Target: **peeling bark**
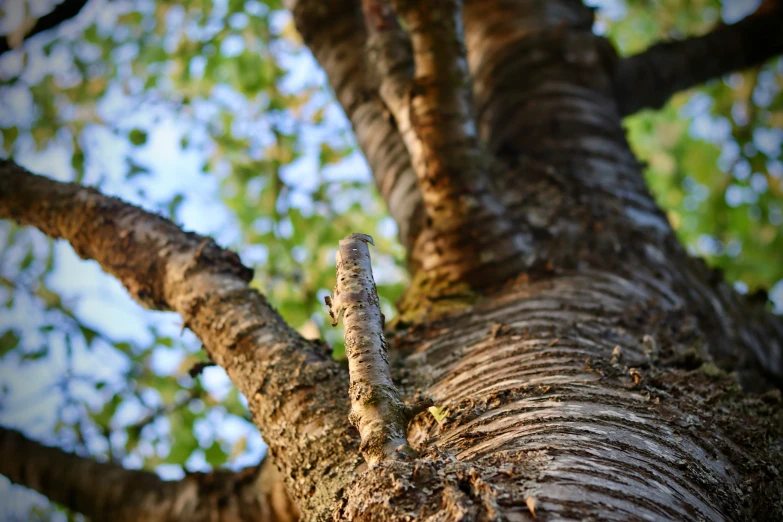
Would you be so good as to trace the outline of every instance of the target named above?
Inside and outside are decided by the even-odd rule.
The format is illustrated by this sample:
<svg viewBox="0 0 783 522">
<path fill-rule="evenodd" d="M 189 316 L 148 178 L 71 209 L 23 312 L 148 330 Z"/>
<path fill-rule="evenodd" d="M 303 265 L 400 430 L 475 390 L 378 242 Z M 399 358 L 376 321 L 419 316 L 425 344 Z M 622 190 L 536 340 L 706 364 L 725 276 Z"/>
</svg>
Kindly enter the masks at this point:
<svg viewBox="0 0 783 522">
<path fill-rule="evenodd" d="M 67 508 L 85 515 L 95 522 L 109 521 L 116 522 L 178 522 L 218 521 L 223 522 L 294 522 L 299 516 L 297 508 L 288 497 L 274 468 L 267 459 L 260 465 L 235 472 L 227 471 L 216 471 L 209 473 L 191 473 L 181 480 L 167 482 L 150 472 L 125 469 L 116 464 L 99 462 L 35 442 L 16 431 L 0 427 L 0 473 L 13 482 L 35 490 Z"/>
<path fill-rule="evenodd" d="M 629 115 L 643 109 L 654 109 L 662 107 L 674 94 L 732 72 L 760 65 L 783 52 L 783 2 L 776 0 L 765 0 L 755 13 L 732 25 L 721 25 L 705 35 L 672 42 L 659 43 L 639 54 L 619 60 L 614 73 L 614 86 L 621 115 Z"/>
</svg>

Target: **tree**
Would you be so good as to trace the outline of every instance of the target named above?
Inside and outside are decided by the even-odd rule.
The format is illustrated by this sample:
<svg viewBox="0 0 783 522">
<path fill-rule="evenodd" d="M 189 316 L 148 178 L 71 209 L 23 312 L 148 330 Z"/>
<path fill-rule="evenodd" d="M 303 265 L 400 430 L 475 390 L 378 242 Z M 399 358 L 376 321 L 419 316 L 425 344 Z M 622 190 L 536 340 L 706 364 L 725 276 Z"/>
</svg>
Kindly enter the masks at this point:
<svg viewBox="0 0 783 522">
<path fill-rule="evenodd" d="M 780 520 L 783 515 L 780 385 L 783 374 L 783 324 L 757 300 L 737 293 L 703 262 L 690 257 L 649 192 L 622 125 L 622 118 L 644 108 L 659 108 L 674 93 L 732 71 L 757 66 L 783 51 L 783 6 L 767 1 L 743 20 L 623 58 L 608 41 L 593 32 L 594 12 L 580 2 L 330 1 L 301 0 L 289 6 L 298 31 L 324 71 L 351 125 L 406 250 L 411 277 L 392 322 L 384 322 L 369 266 L 367 236 L 352 235 L 339 242 L 335 294 L 328 301 L 332 317 L 345 322 L 347 369 L 322 341 L 307 339 L 288 324 L 250 283 L 254 275 L 233 252 L 158 215 L 83 186 L 40 177 L 10 161 L 0 163 L 0 216 L 68 241 L 81 257 L 95 260 L 147 308 L 177 312 L 243 396 L 269 448 L 264 464 L 243 471 L 191 474 L 175 482 L 41 445 L 14 429 L 0 430 L 0 473 L 96 520 L 289 520 L 298 516 L 315 520 L 533 520 Z M 147 137 L 134 129 L 129 140 L 142 143 Z"/>
</svg>

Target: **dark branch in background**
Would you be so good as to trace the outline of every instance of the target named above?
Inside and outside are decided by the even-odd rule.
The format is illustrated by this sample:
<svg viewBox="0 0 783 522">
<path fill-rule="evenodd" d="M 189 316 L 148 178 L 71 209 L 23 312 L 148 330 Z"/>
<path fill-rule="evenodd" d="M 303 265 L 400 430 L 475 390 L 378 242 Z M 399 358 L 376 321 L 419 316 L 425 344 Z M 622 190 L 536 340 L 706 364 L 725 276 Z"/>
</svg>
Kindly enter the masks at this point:
<svg viewBox="0 0 783 522">
<path fill-rule="evenodd" d="M 55 7 L 54 10 L 38 19 L 33 27 L 25 33 L 23 40 L 26 40 L 40 33 L 56 27 L 62 23 L 73 18 L 79 14 L 83 7 L 87 4 L 88 0 L 65 0 Z M 0 37 L 0 56 L 11 49 L 7 34 L 5 37 Z"/>
<path fill-rule="evenodd" d="M 85 515 L 95 522 L 107 521 L 116 522 L 144 520 L 150 522 L 163 522 L 224 520 L 278 522 L 296 521 L 299 512 L 287 497 L 280 498 L 284 491 L 274 468 L 267 458 L 262 464 L 237 471 L 215 471 L 208 473 L 189 473 L 179 481 L 164 481 L 154 473 L 138 470 L 130 470 L 113 463 L 103 463 L 33 441 L 16 430 L 0 427 L 0 473 L 12 482 L 34 490 L 67 508 Z"/>
<path fill-rule="evenodd" d="M 351 469 L 357 463 L 357 437 L 352 434 L 347 417 L 347 372 L 316 343 L 311 343 L 286 324 L 261 294 L 248 286 L 253 272 L 242 265 L 238 256 L 199 234 L 185 232 L 172 222 L 127 203 L 73 183 L 63 183 L 29 173 L 11 161 L 0 161 L 0 217 L 36 227 L 52 238 L 66 238 L 81 257 L 97 260 L 104 270 L 118 279 L 135 299 L 148 307 L 179 312 L 183 321 L 201 340 L 210 358 L 224 368 L 234 384 L 246 398 L 255 423 L 268 438 L 270 452 L 303 510 L 325 509 L 350 476 L 332 472 L 336 469 Z M 319 418 L 319 431 L 315 434 L 308 427 L 312 418 Z"/>
<path fill-rule="evenodd" d="M 732 25 L 721 25 L 705 35 L 672 42 L 659 43 L 639 54 L 619 60 L 614 71 L 614 87 L 620 112 L 625 117 L 645 108 L 654 109 L 662 107 L 673 94 L 729 73 L 760 65 L 783 52 L 783 3 L 779 0 L 765 0 L 754 14 Z"/>
<path fill-rule="evenodd" d="M 208 367 L 216 366 L 216 362 L 208 361 L 206 362 L 197 362 L 189 369 L 188 373 L 190 377 L 194 378 L 202 374 L 203 370 Z"/>
</svg>

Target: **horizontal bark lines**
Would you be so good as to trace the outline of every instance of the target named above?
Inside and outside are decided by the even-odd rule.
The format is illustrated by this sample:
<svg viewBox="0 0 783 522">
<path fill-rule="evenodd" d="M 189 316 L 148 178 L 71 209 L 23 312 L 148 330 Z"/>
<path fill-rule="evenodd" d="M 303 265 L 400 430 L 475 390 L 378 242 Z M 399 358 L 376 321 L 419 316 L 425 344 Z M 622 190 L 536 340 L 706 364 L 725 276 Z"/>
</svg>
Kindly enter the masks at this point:
<svg viewBox="0 0 783 522">
<path fill-rule="evenodd" d="M 746 385 L 778 383 L 783 375 L 783 343 L 781 321 L 759 310 L 742 314 L 743 299 L 720 285 L 704 266 L 689 259 L 645 185 L 641 164 L 635 159 L 626 141 L 615 99 L 616 56 L 608 43 L 591 32 L 592 12 L 578 3 L 566 1 L 535 2 L 491 1 L 466 3 L 465 32 L 479 128 L 491 152 L 514 167 L 494 178 L 514 224 L 532 226 L 536 237 L 537 265 L 551 266 L 554 271 L 581 266 L 605 267 L 633 259 L 657 268 L 660 284 L 676 294 L 683 307 L 710 311 L 700 315 L 701 325 L 709 336 L 710 349 L 720 363 L 740 370 Z M 764 40 L 772 53 L 778 32 L 770 31 L 770 21 L 779 11 L 761 11 L 746 21 L 759 29 L 755 46 Z"/>
<path fill-rule="evenodd" d="M 761 431 L 751 443 L 746 437 L 754 430 L 740 427 L 749 419 L 734 418 L 741 409 L 719 416 L 703 411 L 707 397 L 717 397 L 738 386 L 729 377 L 709 378 L 710 359 L 702 348 L 703 336 L 694 317 L 687 315 L 668 291 L 651 282 L 594 271 L 524 285 L 472 309 L 468 314 L 439 322 L 440 333 L 401 334 L 397 341 L 419 347 L 408 359 L 408 386 L 427 387 L 436 403 L 448 413 L 442 431 L 430 420 L 420 420 L 411 432 L 410 441 L 418 450 L 433 446 L 475 466 L 495 489 L 499 508 L 509 518 L 528 516 L 529 506 L 525 500 L 533 497 L 538 518 L 622 520 L 737 520 L 760 496 L 749 498 L 741 480 L 761 461 L 780 462 L 781 451 Z M 660 359 L 653 363 L 649 356 L 649 338 L 654 338 L 661 349 Z M 768 486 L 781 492 L 779 478 Z M 686 364 L 687 356 L 701 362 Z M 682 388 L 681 396 L 671 392 Z"/>
</svg>

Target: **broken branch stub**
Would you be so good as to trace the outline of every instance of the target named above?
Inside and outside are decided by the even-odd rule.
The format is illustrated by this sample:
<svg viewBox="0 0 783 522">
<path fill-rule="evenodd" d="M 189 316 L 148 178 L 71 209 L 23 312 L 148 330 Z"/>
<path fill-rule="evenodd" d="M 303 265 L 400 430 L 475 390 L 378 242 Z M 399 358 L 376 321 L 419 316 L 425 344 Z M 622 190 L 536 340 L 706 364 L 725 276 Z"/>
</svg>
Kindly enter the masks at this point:
<svg viewBox="0 0 783 522">
<path fill-rule="evenodd" d="M 371 467 L 386 459 L 403 459 L 416 456 L 416 452 L 408 445 L 406 434 L 410 411 L 400 398 L 399 392 L 393 384 L 388 363 L 387 344 L 383 334 L 383 320 L 372 272 L 368 245 L 373 243 L 371 236 L 354 233 L 341 240 L 336 257 L 337 282 L 334 291 L 334 296 L 324 298 L 335 326 L 342 311 L 345 330 L 346 354 L 349 362 L 351 412 L 348 418 L 359 431 L 361 438 L 360 450 Z"/>
</svg>

